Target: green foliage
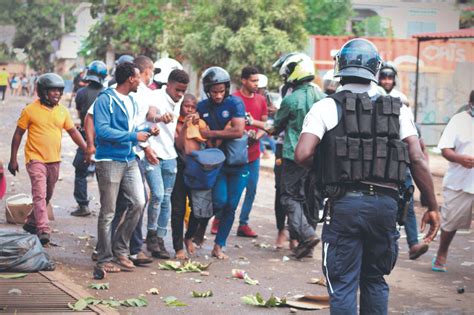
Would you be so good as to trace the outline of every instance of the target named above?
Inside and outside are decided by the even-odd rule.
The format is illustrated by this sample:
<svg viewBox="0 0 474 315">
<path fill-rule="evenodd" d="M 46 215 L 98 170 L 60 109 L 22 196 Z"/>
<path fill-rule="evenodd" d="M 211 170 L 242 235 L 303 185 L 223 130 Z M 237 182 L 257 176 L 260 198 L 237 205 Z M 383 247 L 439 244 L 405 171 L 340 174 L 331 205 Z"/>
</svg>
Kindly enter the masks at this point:
<svg viewBox="0 0 474 315">
<path fill-rule="evenodd" d="M 459 24 L 461 29 L 466 28 L 473 28 L 474 26 L 474 11 L 467 11 L 467 10 L 461 12 L 460 20 Z"/>
<path fill-rule="evenodd" d="M 319 35 L 342 35 L 346 33 L 346 24 L 353 14 L 351 2 L 350 0 L 304 0 L 304 5 L 306 17 L 304 25 L 306 29 L 310 34 Z"/>
<path fill-rule="evenodd" d="M 172 307 L 187 306 L 187 304 L 183 302 L 178 300 L 177 298 L 173 296 L 170 296 L 163 299 L 164 303 L 165 301 L 166 306 Z"/>
<path fill-rule="evenodd" d="M 90 288 L 98 290 L 108 290 L 110 288 L 109 283 L 92 283 L 89 285 L 89 289 Z"/>
<path fill-rule="evenodd" d="M 192 296 L 196 298 L 203 298 L 212 297 L 213 295 L 212 289 L 208 291 L 200 292 L 196 291 L 192 291 Z"/>
<path fill-rule="evenodd" d="M 284 298 L 279 298 L 273 295 L 266 301 L 263 298 L 260 293 L 256 293 L 256 295 L 249 295 L 242 297 L 241 298 L 242 302 L 248 305 L 270 308 L 271 307 L 277 307 L 286 305 L 286 299 Z"/>
<path fill-rule="evenodd" d="M 201 272 L 207 270 L 211 264 L 211 263 L 207 264 L 203 264 L 195 261 L 189 260 L 185 261 L 187 262 L 182 263 L 178 261 L 165 261 L 164 263 L 160 263 L 159 265 L 159 269 L 164 270 L 170 270 L 178 272 L 176 273 L 197 272 Z"/>
<path fill-rule="evenodd" d="M 4 273 L 0 274 L 0 279 L 17 279 L 26 277 L 29 274 L 25 273 L 14 273 L 16 274 L 8 273 Z"/>
<path fill-rule="evenodd" d="M 299 0 L 278 1 L 270 0 L 214 0 L 210 6 L 208 0 L 193 1 L 191 5 L 183 10 L 170 10 L 165 19 L 166 30 L 164 34 L 162 48 L 175 58 L 189 60 L 197 71 L 201 71 L 210 66 L 220 66 L 229 71 L 234 81 L 238 81 L 241 69 L 247 65 L 254 65 L 259 67 L 261 72 L 268 75 L 272 72 L 271 64 L 283 53 L 302 49 L 306 45 L 307 35 L 303 25 L 305 18 L 303 8 Z M 269 80 L 274 87 L 281 80 Z"/>
<path fill-rule="evenodd" d="M 87 57 L 104 59 L 108 47 L 113 48 L 117 54 L 146 55 L 152 58 L 156 57 L 158 50 L 158 43 L 161 38 L 164 26 L 163 16 L 165 5 L 169 2 L 166 0 L 150 0 L 146 1 L 136 0 L 125 1 L 121 0 L 108 0 L 104 6 L 104 0 L 92 0 L 91 14 L 94 18 L 98 18 L 98 21 L 89 32 L 89 36 L 83 44 L 81 54 Z"/>
<path fill-rule="evenodd" d="M 27 1 L 20 5 L 12 14 L 12 18 L 16 27 L 16 31 L 13 46 L 16 48 L 24 48 L 28 56 L 28 61 L 31 67 L 41 72 L 50 71 L 54 68 L 51 62 L 50 57 L 53 52 L 52 41 L 60 39 L 62 35 L 70 32 L 74 29 L 75 19 L 73 15 L 73 6 L 69 4 L 65 4 L 61 1 L 57 0 L 52 0 L 48 1 Z M 62 15 L 63 17 L 64 25 L 62 25 Z"/>
<path fill-rule="evenodd" d="M 389 35 L 389 29 L 385 27 L 381 17 L 379 16 L 373 16 L 365 19 L 355 24 L 353 28 L 355 35 L 360 36 L 376 36 L 385 37 Z"/>
<path fill-rule="evenodd" d="M 81 298 L 74 303 L 68 303 L 69 308 L 74 311 L 82 311 L 86 309 L 90 305 L 99 305 L 99 304 L 114 308 L 122 306 L 127 307 L 145 307 L 149 304 L 146 298 L 142 296 L 137 297 L 139 298 L 131 298 L 124 300 L 119 300 L 107 299 L 109 300 L 98 299 L 94 297 Z"/>
</svg>

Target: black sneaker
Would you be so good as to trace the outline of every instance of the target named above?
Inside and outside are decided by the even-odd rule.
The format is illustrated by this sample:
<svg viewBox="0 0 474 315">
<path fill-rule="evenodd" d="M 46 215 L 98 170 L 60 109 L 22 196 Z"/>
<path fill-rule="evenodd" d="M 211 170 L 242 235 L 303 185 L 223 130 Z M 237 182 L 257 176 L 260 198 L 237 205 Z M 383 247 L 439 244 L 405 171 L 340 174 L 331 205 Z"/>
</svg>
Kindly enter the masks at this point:
<svg viewBox="0 0 474 315">
<path fill-rule="evenodd" d="M 79 217 L 83 217 L 91 215 L 91 213 L 88 206 L 86 205 L 80 205 L 75 211 L 71 212 L 71 215 L 74 216 Z"/>
<path fill-rule="evenodd" d="M 31 234 L 32 234 L 36 235 L 37 233 L 36 225 L 35 227 L 34 225 L 27 223 L 26 222 L 23 226 L 23 230 Z"/>
<path fill-rule="evenodd" d="M 50 234 L 45 232 L 43 232 L 38 236 L 40 241 L 43 246 L 48 244 L 50 241 Z"/>
<path fill-rule="evenodd" d="M 170 257 L 171 257 L 164 244 L 164 242 L 163 238 L 157 237 L 159 246 L 159 251 L 153 252 L 152 251 L 152 256 L 156 258 L 166 259 L 170 259 Z"/>
<path fill-rule="evenodd" d="M 155 252 L 159 252 L 160 250 L 159 242 L 158 239 L 156 231 L 151 231 L 150 229 L 147 233 L 146 240 L 145 240 L 147 248 L 148 251 L 152 253 Z"/>
<path fill-rule="evenodd" d="M 314 236 L 309 239 L 302 242 L 295 248 L 294 252 L 295 258 L 300 259 L 306 257 L 320 241 L 320 239 L 315 236 Z"/>
</svg>

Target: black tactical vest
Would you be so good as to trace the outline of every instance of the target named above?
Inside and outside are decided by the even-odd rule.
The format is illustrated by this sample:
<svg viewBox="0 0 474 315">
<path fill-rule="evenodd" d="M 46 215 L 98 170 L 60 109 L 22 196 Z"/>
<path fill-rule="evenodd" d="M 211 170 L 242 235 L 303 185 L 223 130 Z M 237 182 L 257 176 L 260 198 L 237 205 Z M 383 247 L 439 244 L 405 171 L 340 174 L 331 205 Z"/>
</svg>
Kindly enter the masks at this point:
<svg viewBox="0 0 474 315">
<path fill-rule="evenodd" d="M 400 127 L 399 119 L 401 104 L 400 99 L 389 96 L 381 96 L 372 100 L 367 93 L 358 94 L 347 91 L 342 91 L 330 96 L 336 101 L 339 119 L 337 126 L 324 134 L 323 138 L 316 151 L 314 163 L 318 185 L 323 188 L 328 185 L 335 185 L 356 183 L 362 181 L 402 184 L 406 177 L 406 171 L 409 161 L 407 145 L 400 138 L 399 131 Z"/>
</svg>

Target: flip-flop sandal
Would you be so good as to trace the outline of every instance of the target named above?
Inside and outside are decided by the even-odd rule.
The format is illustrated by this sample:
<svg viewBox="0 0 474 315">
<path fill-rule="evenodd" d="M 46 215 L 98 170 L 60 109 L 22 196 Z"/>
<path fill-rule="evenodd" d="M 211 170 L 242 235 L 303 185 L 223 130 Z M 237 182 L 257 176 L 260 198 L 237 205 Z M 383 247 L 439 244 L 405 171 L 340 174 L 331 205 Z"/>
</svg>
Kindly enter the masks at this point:
<svg viewBox="0 0 474 315">
<path fill-rule="evenodd" d="M 102 269 L 107 273 L 118 273 L 122 271 L 123 270 L 114 264 L 112 263 L 106 263 L 99 267 Z"/>
<path fill-rule="evenodd" d="M 443 264 L 437 263 L 437 260 L 435 256 L 432 261 L 431 267 L 432 271 L 439 272 L 447 272 L 447 269 L 446 264 Z"/>
</svg>

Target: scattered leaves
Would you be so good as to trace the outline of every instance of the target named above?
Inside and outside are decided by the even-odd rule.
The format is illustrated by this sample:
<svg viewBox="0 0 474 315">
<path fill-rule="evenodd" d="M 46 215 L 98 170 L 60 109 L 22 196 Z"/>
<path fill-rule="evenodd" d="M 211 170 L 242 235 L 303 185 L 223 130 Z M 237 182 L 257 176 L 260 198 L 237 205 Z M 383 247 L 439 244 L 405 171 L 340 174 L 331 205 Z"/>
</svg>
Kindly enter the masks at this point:
<svg viewBox="0 0 474 315">
<path fill-rule="evenodd" d="M 186 306 L 188 305 L 181 301 L 180 301 L 175 297 L 174 296 L 171 296 L 164 298 L 164 302 L 165 302 L 167 306 L 171 307 Z"/>
<path fill-rule="evenodd" d="M 185 261 L 187 262 L 182 263 L 178 261 L 167 261 L 161 264 L 159 264 L 159 268 L 163 270 L 170 270 L 178 272 L 176 273 L 197 272 L 201 272 L 207 270 L 211 263 L 207 264 L 204 264 L 190 260 Z"/>
<path fill-rule="evenodd" d="M 279 298 L 273 295 L 266 301 L 263 298 L 260 293 L 256 293 L 256 295 L 248 295 L 241 298 L 242 302 L 246 304 L 261 307 L 277 307 L 281 306 L 286 305 L 286 299 L 282 298 Z"/>
<path fill-rule="evenodd" d="M 145 292 L 148 294 L 157 295 L 159 294 L 159 290 L 156 288 L 151 288 Z"/>
<path fill-rule="evenodd" d="M 27 276 L 27 273 L 20 273 L 12 274 L 6 273 L 8 274 L 0 274 L 0 278 L 3 279 L 16 279 L 23 278 Z"/>
<path fill-rule="evenodd" d="M 259 281 L 255 279 L 253 279 L 247 274 L 244 275 L 244 280 L 246 284 L 253 285 L 259 285 Z"/>
<path fill-rule="evenodd" d="M 91 283 L 89 286 L 89 288 L 99 290 L 108 290 L 109 288 L 109 283 Z"/>
<path fill-rule="evenodd" d="M 73 304 L 72 303 L 68 303 L 69 308 L 74 311 L 82 311 L 90 305 L 97 305 L 99 304 L 115 308 L 122 306 L 127 307 L 144 307 L 148 305 L 148 302 L 145 297 L 141 296 L 137 298 L 131 298 L 124 300 L 119 301 L 111 299 L 107 300 L 97 299 L 93 297 L 82 298 L 77 301 Z"/>
<path fill-rule="evenodd" d="M 213 295 L 213 294 L 212 290 L 208 290 L 210 291 L 200 292 L 196 291 L 192 291 L 192 296 L 196 298 L 201 298 L 212 297 Z"/>
</svg>

